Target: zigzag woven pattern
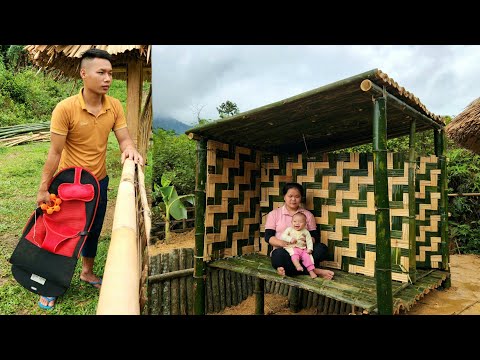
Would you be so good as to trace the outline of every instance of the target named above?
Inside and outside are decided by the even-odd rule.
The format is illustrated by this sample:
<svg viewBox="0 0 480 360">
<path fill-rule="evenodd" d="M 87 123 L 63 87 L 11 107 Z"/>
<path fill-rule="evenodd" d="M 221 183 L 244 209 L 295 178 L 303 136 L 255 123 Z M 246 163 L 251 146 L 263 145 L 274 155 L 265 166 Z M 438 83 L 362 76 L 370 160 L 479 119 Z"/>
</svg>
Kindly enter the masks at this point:
<svg viewBox="0 0 480 360">
<path fill-rule="evenodd" d="M 355 153 L 306 156 L 302 154 L 292 155 L 278 155 L 264 154 L 245 148 L 209 140 L 207 151 L 207 201 L 205 225 L 205 244 L 204 255 L 206 260 L 227 256 L 235 256 L 253 252 L 268 253 L 269 247 L 264 241 L 264 226 L 268 212 L 275 208 L 283 205 L 282 187 L 287 182 L 298 182 L 306 189 L 305 207 L 314 214 L 321 236 L 321 241 L 328 246 L 330 258 L 321 265 L 374 277 L 375 270 L 376 242 L 373 165 L 373 155 Z M 434 156 L 418 158 L 417 163 L 416 183 L 417 263 L 418 268 L 441 268 L 439 209 L 438 202 L 440 198 L 438 159 Z M 391 232 L 392 279 L 404 282 L 408 281 L 409 257 L 408 192 L 408 164 L 401 154 L 387 153 L 387 166 Z"/>
<path fill-rule="evenodd" d="M 376 254 L 375 239 L 375 216 L 373 168 L 372 154 L 351 153 L 349 154 L 331 154 L 327 156 L 305 157 L 300 154 L 296 156 L 265 156 L 262 163 L 260 208 L 262 220 L 260 235 L 264 236 L 264 226 L 268 212 L 283 204 L 282 186 L 287 182 L 293 181 L 302 184 L 306 191 L 305 207 L 313 213 L 319 226 L 322 242 L 328 246 L 331 258 L 322 265 L 350 272 L 373 276 Z M 391 153 L 387 157 L 387 162 L 390 208 L 392 259 L 392 279 L 400 281 L 408 281 L 409 252 L 408 235 L 408 168 L 400 155 Z M 268 253 L 267 246 L 262 246 L 261 253 Z M 266 245 L 263 240 L 261 245 Z"/>
<path fill-rule="evenodd" d="M 416 227 L 417 231 L 416 242 L 416 263 L 418 268 L 442 268 L 441 241 L 441 219 L 439 209 L 439 202 L 441 198 L 439 178 L 441 171 L 438 167 L 438 157 L 432 156 L 419 158 L 416 176 Z"/>
<path fill-rule="evenodd" d="M 204 254 L 205 260 L 215 259 L 220 257 L 241 255 L 259 250 L 259 217 L 260 211 L 259 207 L 260 187 L 260 154 L 250 149 L 221 143 L 214 141 L 208 141 L 207 148 L 207 171 L 206 198 L 207 202 L 205 218 L 205 243 Z"/>
</svg>

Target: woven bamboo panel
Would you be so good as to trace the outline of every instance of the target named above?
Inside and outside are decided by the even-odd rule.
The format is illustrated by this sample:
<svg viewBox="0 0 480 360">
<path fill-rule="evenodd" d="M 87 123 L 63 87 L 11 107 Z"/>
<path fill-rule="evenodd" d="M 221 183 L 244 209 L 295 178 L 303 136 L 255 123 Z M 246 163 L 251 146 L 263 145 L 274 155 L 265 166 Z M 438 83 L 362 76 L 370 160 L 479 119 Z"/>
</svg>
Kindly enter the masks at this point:
<svg viewBox="0 0 480 360">
<path fill-rule="evenodd" d="M 434 155 L 427 157 L 422 157 L 417 161 L 416 182 L 416 260 L 418 268 L 442 268 L 441 243 L 441 221 L 439 209 L 439 202 L 441 198 L 440 187 L 440 180 L 439 176 L 441 171 L 438 167 L 438 158 Z"/>
<path fill-rule="evenodd" d="M 287 182 L 293 181 L 302 184 L 306 191 L 305 207 L 314 214 L 321 236 L 321 241 L 328 246 L 330 258 L 321 265 L 354 273 L 374 276 L 376 252 L 375 244 L 376 240 L 373 165 L 373 154 L 349 153 L 351 154 L 334 154 L 304 157 L 300 154 L 292 156 L 288 155 L 262 156 L 260 209 L 262 222 L 260 226 L 260 235 L 262 239 L 262 247 L 260 253 L 267 254 L 269 250 L 264 241 L 264 226 L 268 212 L 283 204 L 282 186 Z M 392 279 L 404 282 L 408 281 L 409 256 L 408 233 L 408 165 L 400 154 L 388 153 L 387 158 L 388 181 L 390 208 L 392 259 Z"/>
<path fill-rule="evenodd" d="M 208 141 L 207 148 L 207 172 L 206 195 L 207 203 L 205 217 L 205 242 L 204 255 L 206 261 L 220 257 L 241 255 L 258 251 L 260 247 L 259 239 L 260 207 L 259 203 L 260 195 L 260 154 L 250 149 L 221 143 L 213 141 Z"/>
</svg>

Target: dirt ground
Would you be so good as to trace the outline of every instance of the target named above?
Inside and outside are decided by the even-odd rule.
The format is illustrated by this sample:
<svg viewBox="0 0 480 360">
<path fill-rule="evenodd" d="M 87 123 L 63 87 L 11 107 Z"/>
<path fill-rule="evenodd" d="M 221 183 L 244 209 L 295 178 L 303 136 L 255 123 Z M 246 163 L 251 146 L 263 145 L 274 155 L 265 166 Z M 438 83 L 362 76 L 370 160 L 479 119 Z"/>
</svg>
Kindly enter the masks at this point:
<svg viewBox="0 0 480 360">
<path fill-rule="evenodd" d="M 416 303 L 405 315 L 480 315 L 480 255 L 460 255 L 456 254 L 450 256 L 451 273 L 452 279 L 450 288 L 443 290 L 433 290 Z M 265 298 L 265 313 L 271 315 L 316 315 L 316 308 L 304 309 L 297 313 L 292 313 L 289 309 L 287 298 L 280 295 L 266 293 Z M 169 245 L 159 242 L 154 245 L 149 246 L 149 252 L 151 256 L 161 253 L 168 252 L 176 248 L 194 248 L 194 230 L 183 233 L 173 233 Z M 255 297 L 251 296 L 238 305 L 227 308 L 216 314 L 221 315 L 250 315 L 255 313 Z"/>
</svg>

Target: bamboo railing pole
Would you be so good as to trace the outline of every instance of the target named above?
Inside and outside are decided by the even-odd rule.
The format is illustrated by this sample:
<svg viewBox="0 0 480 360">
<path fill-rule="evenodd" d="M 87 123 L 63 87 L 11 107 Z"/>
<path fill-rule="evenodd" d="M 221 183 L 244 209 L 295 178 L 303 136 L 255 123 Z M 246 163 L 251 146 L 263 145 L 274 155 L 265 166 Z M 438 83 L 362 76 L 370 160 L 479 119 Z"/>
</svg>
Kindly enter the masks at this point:
<svg viewBox="0 0 480 360">
<path fill-rule="evenodd" d="M 167 273 L 158 274 L 149 276 L 148 279 L 149 283 L 151 284 L 167 280 L 175 279 L 178 278 L 182 278 L 190 275 L 193 274 L 194 270 L 193 268 L 189 268 L 187 269 L 183 269 L 176 271 L 171 271 Z"/>
<path fill-rule="evenodd" d="M 148 203 L 148 199 L 145 186 L 145 176 L 141 166 L 137 166 L 138 184 L 143 214 L 144 220 L 144 225 L 146 237 L 145 241 L 142 245 L 143 247 L 148 246 L 150 237 L 151 227 L 151 213 L 150 208 Z"/>
<path fill-rule="evenodd" d="M 451 193 L 453 194 L 448 194 L 449 197 L 455 197 L 459 196 L 461 197 L 476 196 L 480 196 L 480 193 Z"/>
<path fill-rule="evenodd" d="M 206 197 L 207 163 L 207 139 L 203 138 L 197 140 L 197 166 L 195 196 L 195 242 L 194 265 L 194 314 L 199 315 L 205 315 L 205 290 L 204 269 L 205 265 L 203 256 L 204 252 L 205 215 Z"/>
<path fill-rule="evenodd" d="M 408 187 L 409 195 L 409 251 L 409 276 L 414 284 L 416 280 L 416 242 L 415 199 L 415 172 L 416 166 L 415 141 L 416 121 L 412 119 L 410 126 L 409 149 Z"/>
<path fill-rule="evenodd" d="M 380 315 L 393 315 L 393 307 L 391 265 L 391 240 L 390 231 L 389 200 L 387 166 L 387 146 L 386 148 L 387 135 L 386 96 L 374 99 L 373 125 L 374 190 L 376 229 L 376 252 L 375 271 L 377 294 L 377 301 Z"/>
<path fill-rule="evenodd" d="M 441 222 L 441 242 L 442 264 L 442 269 L 450 272 L 449 260 L 449 248 L 448 225 L 448 207 L 447 184 L 446 150 L 446 141 L 444 129 L 433 132 L 434 134 L 435 152 L 438 157 L 438 166 L 441 171 L 439 180 L 441 197 L 439 206 L 439 210 Z M 449 276 L 445 281 L 443 286 L 448 289 L 451 285 L 451 279 Z"/>
<path fill-rule="evenodd" d="M 134 180 L 135 174 L 135 165 L 132 159 L 125 159 L 116 202 L 110 243 L 97 308 L 97 315 L 118 314 L 140 315 L 139 292 L 140 276 L 138 264 L 137 231 L 137 223 Z"/>
</svg>

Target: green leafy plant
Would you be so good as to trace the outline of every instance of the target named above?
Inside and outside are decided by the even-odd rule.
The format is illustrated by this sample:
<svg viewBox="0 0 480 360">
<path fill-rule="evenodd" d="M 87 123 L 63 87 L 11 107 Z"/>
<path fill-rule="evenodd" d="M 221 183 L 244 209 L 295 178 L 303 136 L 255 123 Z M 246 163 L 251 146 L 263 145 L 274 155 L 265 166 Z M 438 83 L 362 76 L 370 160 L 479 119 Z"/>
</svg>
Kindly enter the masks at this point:
<svg viewBox="0 0 480 360">
<path fill-rule="evenodd" d="M 171 181 L 168 176 L 162 175 L 161 180 L 161 186 L 154 184 L 154 190 L 153 194 L 154 198 L 162 197 L 163 202 L 160 202 L 158 206 L 162 210 L 165 223 L 165 243 L 168 244 L 170 240 L 170 216 L 177 220 L 187 219 L 187 211 L 183 201 L 194 204 L 194 194 L 188 194 L 179 196 L 174 186 L 170 185 Z"/>
</svg>

